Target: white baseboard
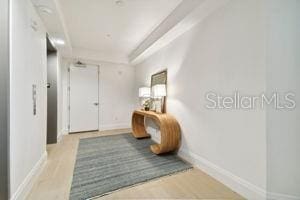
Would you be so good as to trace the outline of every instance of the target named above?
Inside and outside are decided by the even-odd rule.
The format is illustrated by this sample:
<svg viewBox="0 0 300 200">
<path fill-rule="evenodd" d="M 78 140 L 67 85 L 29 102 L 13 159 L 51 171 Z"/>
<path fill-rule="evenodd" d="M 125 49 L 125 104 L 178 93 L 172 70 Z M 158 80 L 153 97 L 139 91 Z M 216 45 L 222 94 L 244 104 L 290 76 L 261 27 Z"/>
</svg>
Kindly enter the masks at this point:
<svg viewBox="0 0 300 200">
<path fill-rule="evenodd" d="M 119 124 L 114 124 L 102 125 L 99 127 L 99 131 L 111 130 L 118 129 L 127 129 L 131 128 L 131 125 L 128 123 L 121 123 Z"/>
<path fill-rule="evenodd" d="M 57 140 L 59 143 L 64 135 L 68 135 L 69 134 L 68 130 L 64 129 L 62 129 L 59 133 L 59 135 L 57 136 Z"/>
<path fill-rule="evenodd" d="M 62 133 L 61 131 L 62 135 L 68 135 L 69 134 L 69 130 L 67 129 L 62 129 Z"/>
<path fill-rule="evenodd" d="M 285 194 L 276 193 L 270 192 L 268 192 L 267 195 L 268 198 L 266 199 L 271 200 L 300 200 L 300 199 L 299 195 L 298 197 Z"/>
<path fill-rule="evenodd" d="M 179 156 L 185 160 L 186 160 L 200 169 L 211 176 L 241 195 L 246 198 L 250 200 L 266 200 L 267 193 L 265 189 L 259 187 L 241 178 L 222 168 L 199 156 L 193 153 L 183 149 L 180 149 L 178 153 Z"/>
<path fill-rule="evenodd" d="M 43 169 L 46 163 L 47 159 L 47 152 L 45 151 L 41 158 L 39 160 L 35 165 L 18 188 L 16 192 L 13 194 L 12 195 L 10 199 L 13 200 L 25 200 L 33 186 L 36 179 L 39 176 Z"/>
<path fill-rule="evenodd" d="M 63 134 L 63 130 L 61 130 L 57 136 L 57 142 L 60 142 L 62 139 Z"/>
</svg>

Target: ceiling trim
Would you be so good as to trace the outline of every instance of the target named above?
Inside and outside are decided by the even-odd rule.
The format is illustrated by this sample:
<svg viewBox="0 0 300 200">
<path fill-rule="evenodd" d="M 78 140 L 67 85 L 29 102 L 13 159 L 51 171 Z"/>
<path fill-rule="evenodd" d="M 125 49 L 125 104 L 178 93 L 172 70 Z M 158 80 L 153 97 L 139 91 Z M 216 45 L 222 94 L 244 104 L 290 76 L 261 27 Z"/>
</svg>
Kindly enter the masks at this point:
<svg viewBox="0 0 300 200">
<path fill-rule="evenodd" d="M 150 46 L 156 41 L 160 38 L 171 29 L 179 22 L 184 18 L 196 7 L 201 4 L 205 0 L 184 0 L 172 11 L 166 19 L 161 22 L 159 26 L 154 29 L 148 37 L 146 37 L 144 41 L 143 40 L 134 51 L 130 53 L 129 58 L 130 60 L 134 60 L 137 57 Z"/>
<path fill-rule="evenodd" d="M 64 15 L 61 8 L 61 4 L 57 1 L 59 0 L 54 0 L 54 1 L 56 8 L 57 12 L 59 16 L 60 21 L 62 25 L 64 34 L 66 41 L 66 42 L 70 48 L 70 53 L 72 53 L 72 45 L 68 30 L 66 26 L 65 19 Z"/>
<path fill-rule="evenodd" d="M 63 58 L 68 65 L 74 63 L 78 62 L 79 61 L 86 64 L 92 65 L 96 65 L 101 67 L 102 66 L 105 64 L 107 64 L 117 66 L 132 67 L 133 69 L 133 66 L 123 63 L 110 62 L 110 61 L 97 60 L 82 58 L 80 58 L 80 59 L 67 56 L 68 57 L 63 57 Z"/>
<path fill-rule="evenodd" d="M 185 0 L 145 39 L 138 47 L 137 49 L 132 52 L 129 56 L 129 61 L 132 65 L 136 65 L 140 63 L 147 58 L 159 50 L 167 45 L 175 39 L 192 28 L 211 14 L 223 6 L 231 0 Z"/>
<path fill-rule="evenodd" d="M 65 43 L 64 45 L 57 45 L 55 46 L 59 52 L 63 55 L 71 55 L 72 53 L 72 45 L 70 39 L 68 30 L 65 22 L 60 3 L 56 0 L 31 0 L 31 1 L 35 7 L 37 12 L 42 20 L 48 34 L 49 38 L 51 41 L 55 41 L 57 39 L 63 39 Z M 39 8 L 44 7 L 51 10 L 52 12 L 48 14 L 46 14 Z M 48 20 L 51 19 L 51 21 Z M 55 24 L 55 26 L 52 25 Z"/>
<path fill-rule="evenodd" d="M 87 49 L 73 47 L 72 55 L 67 57 L 74 59 L 78 59 L 83 60 L 83 59 L 87 60 L 100 61 L 108 62 L 112 63 L 125 64 L 127 65 L 129 63 L 128 58 L 126 55 L 122 55 L 110 54 L 103 52 Z"/>
</svg>

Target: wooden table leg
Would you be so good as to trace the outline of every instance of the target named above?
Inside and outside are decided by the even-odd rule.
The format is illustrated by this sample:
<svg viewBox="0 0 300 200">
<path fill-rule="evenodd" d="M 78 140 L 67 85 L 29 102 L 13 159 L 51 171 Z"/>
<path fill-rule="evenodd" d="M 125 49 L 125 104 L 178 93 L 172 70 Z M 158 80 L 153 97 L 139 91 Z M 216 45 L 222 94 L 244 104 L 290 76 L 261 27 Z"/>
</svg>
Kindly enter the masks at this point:
<svg viewBox="0 0 300 200">
<path fill-rule="evenodd" d="M 146 132 L 144 123 L 145 117 L 142 115 L 138 115 L 140 114 L 133 113 L 132 118 L 132 126 L 133 136 L 136 138 L 148 138 L 151 136 Z"/>
<path fill-rule="evenodd" d="M 155 144 L 150 147 L 152 152 L 156 154 L 160 154 L 169 152 L 174 151 L 178 149 L 180 144 L 180 127 L 176 119 L 173 117 L 169 115 L 160 115 L 159 119 L 156 119 L 158 126 L 159 124 L 161 135 L 161 143 L 159 144 Z"/>
<path fill-rule="evenodd" d="M 176 119 L 172 116 L 168 114 L 160 114 L 149 111 L 135 111 L 132 116 L 132 126 L 133 136 L 136 138 L 147 138 L 151 136 L 146 132 L 145 127 L 145 117 L 148 117 L 154 120 L 155 120 L 155 122 L 159 127 L 161 135 L 161 139 L 160 144 L 154 144 L 150 146 L 151 151 L 156 154 L 160 154 L 175 151 L 179 148 L 180 144 L 180 138 L 181 136 L 180 131 L 180 127 Z"/>
</svg>

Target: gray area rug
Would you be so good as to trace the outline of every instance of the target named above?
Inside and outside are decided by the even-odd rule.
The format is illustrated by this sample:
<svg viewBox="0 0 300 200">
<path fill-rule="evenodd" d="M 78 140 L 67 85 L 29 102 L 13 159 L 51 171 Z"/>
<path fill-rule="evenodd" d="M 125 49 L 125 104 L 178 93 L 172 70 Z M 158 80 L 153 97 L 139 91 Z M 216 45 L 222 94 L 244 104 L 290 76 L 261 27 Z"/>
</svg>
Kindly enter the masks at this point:
<svg viewBox="0 0 300 200">
<path fill-rule="evenodd" d="M 192 168 L 190 164 L 184 162 L 174 154 L 155 155 L 150 150 L 150 145 L 154 143 L 151 139 L 145 139 L 137 140 L 130 134 L 123 134 L 119 135 L 106 136 L 93 138 L 81 139 L 79 144 L 70 195 L 70 200 L 83 200 L 102 196 L 116 190 L 163 176 L 164 176 Z"/>
</svg>

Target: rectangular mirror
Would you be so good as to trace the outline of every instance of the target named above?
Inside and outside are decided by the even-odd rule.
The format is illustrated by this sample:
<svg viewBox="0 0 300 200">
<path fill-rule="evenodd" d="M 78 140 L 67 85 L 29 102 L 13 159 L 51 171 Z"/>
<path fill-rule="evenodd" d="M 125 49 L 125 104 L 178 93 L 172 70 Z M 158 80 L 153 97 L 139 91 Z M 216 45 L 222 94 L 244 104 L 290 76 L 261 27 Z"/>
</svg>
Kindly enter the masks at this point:
<svg viewBox="0 0 300 200">
<path fill-rule="evenodd" d="M 167 70 L 162 70 L 164 71 L 161 71 L 152 75 L 151 78 L 151 97 L 154 98 L 154 93 L 153 89 L 155 85 L 159 85 L 163 84 L 166 85 L 166 89 L 167 87 Z M 162 98 L 162 108 L 161 112 L 164 113 L 166 113 L 166 98 L 167 96 L 163 97 Z"/>
</svg>

